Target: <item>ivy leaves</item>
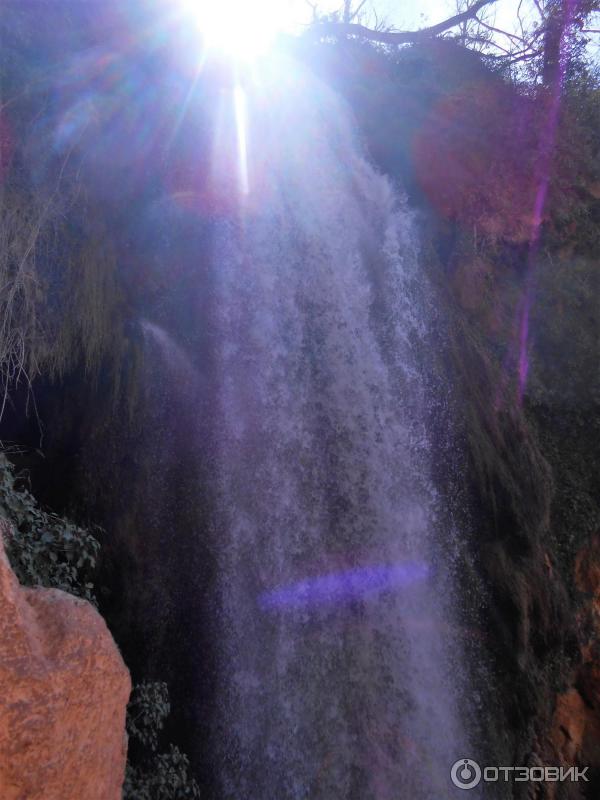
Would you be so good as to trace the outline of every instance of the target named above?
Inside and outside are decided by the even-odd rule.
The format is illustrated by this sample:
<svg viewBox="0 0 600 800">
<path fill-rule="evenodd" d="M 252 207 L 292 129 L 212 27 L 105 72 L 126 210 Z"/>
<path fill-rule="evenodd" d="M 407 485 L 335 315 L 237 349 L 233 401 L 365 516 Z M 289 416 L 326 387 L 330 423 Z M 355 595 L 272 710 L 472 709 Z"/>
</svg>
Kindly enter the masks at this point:
<svg viewBox="0 0 600 800">
<path fill-rule="evenodd" d="M 0 454 L 0 512 L 12 525 L 6 537 L 5 545 L 11 565 L 20 582 L 27 586 L 42 586 L 60 589 L 83 598 L 95 604 L 93 584 L 89 579 L 96 564 L 100 543 L 89 531 L 64 518 L 40 508 L 32 494 L 25 488 L 19 487 L 11 464 L 4 454 Z"/>
<path fill-rule="evenodd" d="M 199 800 L 200 796 L 199 788 L 190 773 L 190 763 L 188 757 L 175 746 L 171 744 L 166 752 L 157 754 L 159 734 L 171 709 L 167 684 L 163 682 L 144 682 L 134 686 L 127 712 L 127 730 L 129 737 L 140 745 L 143 751 L 141 763 L 134 766 L 128 762 L 123 796 L 125 800 Z"/>
</svg>

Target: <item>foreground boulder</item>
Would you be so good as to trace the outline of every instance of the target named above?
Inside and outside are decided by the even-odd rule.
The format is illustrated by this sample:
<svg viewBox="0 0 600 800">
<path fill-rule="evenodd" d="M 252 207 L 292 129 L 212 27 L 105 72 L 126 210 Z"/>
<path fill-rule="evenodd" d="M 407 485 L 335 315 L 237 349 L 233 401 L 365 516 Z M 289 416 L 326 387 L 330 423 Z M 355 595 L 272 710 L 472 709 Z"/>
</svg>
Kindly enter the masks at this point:
<svg viewBox="0 0 600 800">
<path fill-rule="evenodd" d="M 21 587 L 11 569 L 1 542 L 6 523 L 0 521 L 0 797 L 4 800 L 115 800 L 121 796 L 126 756 L 125 713 L 131 687 L 128 671 L 102 617 L 88 602 L 54 589 Z"/>
</svg>

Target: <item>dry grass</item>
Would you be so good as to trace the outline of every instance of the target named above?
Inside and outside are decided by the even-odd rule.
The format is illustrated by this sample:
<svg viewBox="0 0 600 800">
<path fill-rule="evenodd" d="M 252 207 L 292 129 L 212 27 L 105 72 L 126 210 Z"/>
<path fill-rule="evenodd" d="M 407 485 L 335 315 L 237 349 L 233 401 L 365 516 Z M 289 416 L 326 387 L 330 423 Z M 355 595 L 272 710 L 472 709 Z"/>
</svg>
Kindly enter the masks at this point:
<svg viewBox="0 0 600 800">
<path fill-rule="evenodd" d="M 115 390 L 121 378 L 121 367 L 128 345 L 123 334 L 123 300 L 117 277 L 116 260 L 109 233 L 87 205 L 86 192 L 78 180 L 76 170 L 69 168 L 70 152 L 62 164 L 53 185 L 39 187 L 34 191 L 26 180 L 20 179 L 16 169 L 9 172 L 0 188 L 0 420 L 14 389 L 24 382 L 30 390 L 37 376 L 42 373 L 58 378 L 71 368 L 82 365 L 91 380 L 95 379 L 102 363 L 112 362 Z M 77 229 L 72 220 L 74 207 L 81 225 Z"/>
</svg>

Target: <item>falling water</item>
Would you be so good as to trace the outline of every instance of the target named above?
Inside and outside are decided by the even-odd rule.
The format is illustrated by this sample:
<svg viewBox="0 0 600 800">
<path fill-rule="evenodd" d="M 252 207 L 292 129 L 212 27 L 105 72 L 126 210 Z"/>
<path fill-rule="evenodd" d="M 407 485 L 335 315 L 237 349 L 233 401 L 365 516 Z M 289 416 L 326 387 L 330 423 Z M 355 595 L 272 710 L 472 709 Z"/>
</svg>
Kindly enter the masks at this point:
<svg viewBox="0 0 600 800">
<path fill-rule="evenodd" d="M 244 148 L 249 195 L 242 192 L 238 219 L 221 223 L 215 247 L 214 332 L 218 385 L 213 422 L 215 428 L 217 499 L 214 534 L 219 561 L 220 682 L 215 748 L 219 765 L 220 797 L 238 800 L 438 800 L 461 793 L 449 784 L 449 768 L 458 757 L 469 755 L 453 679 L 461 667 L 452 644 L 451 586 L 438 541 L 437 498 L 430 474 L 435 448 L 428 433 L 424 351 L 429 313 L 427 282 L 420 271 L 412 217 L 402 200 L 364 158 L 345 107 L 323 87 L 298 75 L 279 88 L 269 87 L 269 100 L 249 92 Z"/>
</svg>

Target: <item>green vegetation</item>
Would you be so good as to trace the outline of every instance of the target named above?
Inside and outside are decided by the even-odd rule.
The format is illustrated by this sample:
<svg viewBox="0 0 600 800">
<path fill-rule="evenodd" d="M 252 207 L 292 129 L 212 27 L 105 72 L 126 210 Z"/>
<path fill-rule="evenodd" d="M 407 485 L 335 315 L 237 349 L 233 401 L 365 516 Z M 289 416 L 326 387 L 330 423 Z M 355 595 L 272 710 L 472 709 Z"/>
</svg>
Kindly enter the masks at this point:
<svg viewBox="0 0 600 800">
<path fill-rule="evenodd" d="M 4 454 L 0 452 L 0 514 L 11 524 L 6 534 L 5 545 L 12 568 L 23 585 L 56 588 L 84 598 L 95 604 L 93 573 L 101 543 L 93 534 L 69 520 L 41 508 L 25 484 L 24 478 L 15 475 L 13 466 Z M 190 773 L 189 758 L 171 743 L 164 752 L 158 752 L 159 736 L 171 708 L 166 684 L 161 682 L 146 682 L 134 686 L 127 711 L 127 731 L 130 738 L 130 759 L 127 765 L 124 800 L 197 800 L 200 796 L 198 787 Z M 136 753 L 135 766 L 131 762 L 131 743 Z"/>
<path fill-rule="evenodd" d="M 57 588 L 94 602 L 92 575 L 100 546 L 98 539 L 89 531 L 64 518 L 40 508 L 36 500 L 21 481 L 15 477 L 13 467 L 4 454 L 0 453 L 0 512 L 11 524 L 5 545 L 12 568 L 22 584 L 29 586 L 40 586 Z"/>
<path fill-rule="evenodd" d="M 162 682 L 145 682 L 134 687 L 128 708 L 127 719 L 127 731 L 131 741 L 142 746 L 143 755 L 137 760 L 135 767 L 128 763 L 123 793 L 124 800 L 199 800 L 200 792 L 195 780 L 191 777 L 189 759 L 175 745 L 170 745 L 165 752 L 158 752 L 159 735 L 170 710 L 170 706 L 167 685 Z"/>
<path fill-rule="evenodd" d="M 33 496 L 14 475 L 14 469 L 4 454 L 0 453 L 0 512 L 11 524 L 5 544 L 11 565 L 21 583 L 28 586 L 40 586 L 56 588 L 84 598 L 96 604 L 91 577 L 101 544 L 90 532 L 66 519 L 40 508 Z M 161 682 L 137 684 L 133 689 L 127 713 L 127 731 L 132 742 L 136 743 L 139 765 L 128 762 L 124 790 L 124 800 L 197 800 L 200 796 L 198 787 L 190 773 L 189 758 L 171 743 L 164 752 L 157 752 L 160 733 L 171 708 L 166 684 Z"/>
</svg>

